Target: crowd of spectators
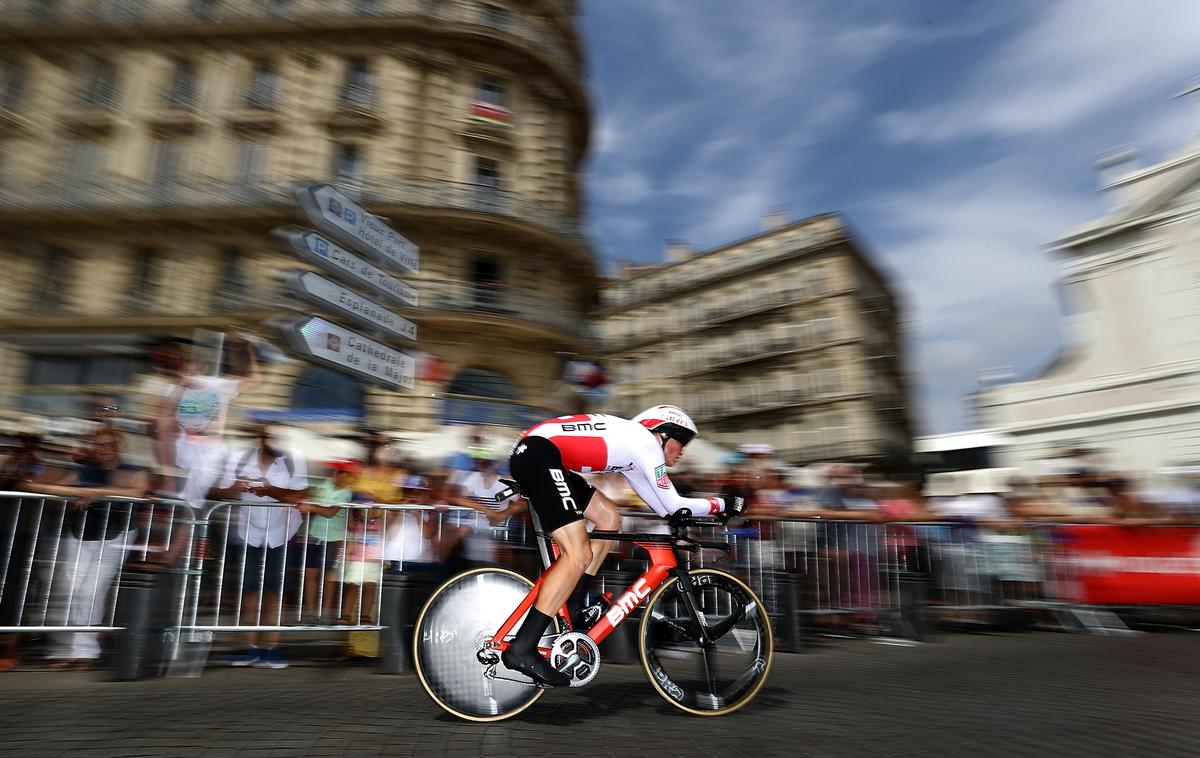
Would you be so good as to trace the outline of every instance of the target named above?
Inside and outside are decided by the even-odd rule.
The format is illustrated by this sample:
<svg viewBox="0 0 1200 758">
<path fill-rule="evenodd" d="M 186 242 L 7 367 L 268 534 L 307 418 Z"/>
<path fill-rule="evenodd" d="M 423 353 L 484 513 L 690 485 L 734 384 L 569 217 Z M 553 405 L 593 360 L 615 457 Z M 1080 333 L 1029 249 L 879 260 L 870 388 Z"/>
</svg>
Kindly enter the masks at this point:
<svg viewBox="0 0 1200 758">
<path fill-rule="evenodd" d="M 469 565 L 525 563 L 526 573 L 536 571 L 525 502 L 517 497 L 499 503 L 504 471 L 503 438 L 469 428 L 465 446 L 441 460 L 417 463 L 402 456 L 387 435 L 365 430 L 358 439 L 361 455 L 321 461 L 285 445 L 277 427 L 263 423 L 241 428 L 242 442 L 231 445 L 226 427 L 229 401 L 255 377 L 252 356 L 245 374 L 214 378 L 167 346 L 146 388 L 152 456 L 140 467 L 128 453 L 129 440 L 116 421 L 123 411 L 117 398 L 98 394 L 87 399 L 90 430 L 72 445 L 52 445 L 30 432 L 18 434 L 0 469 L 0 484 L 5 490 L 39 493 L 64 499 L 57 530 L 46 528 L 46 512 L 8 508 L 0 525 L 12 545 L 4 567 L 0 625 L 21 625 L 33 588 L 43 594 L 41 625 L 91 627 L 111 624 L 111 594 L 121 566 L 178 567 L 183 539 L 169 540 L 165 509 L 137 507 L 137 498 L 163 497 L 199 512 L 217 502 L 236 502 L 212 520 L 222 549 L 220 562 L 209 561 L 209 572 L 223 572 L 219 582 L 238 591 L 202 600 L 221 618 L 251 627 L 232 665 L 286 668 L 281 628 L 347 628 L 343 657 L 373 656 L 381 586 L 385 570 L 403 570 L 433 582 Z M 1069 451 L 1031 476 L 1008 470 L 938 473 L 921 477 L 854 464 L 834 463 L 798 469 L 781 464 L 768 446 L 752 445 L 728 456 L 717 473 L 684 467 L 671 477 L 684 494 L 743 491 L 749 503 L 744 525 L 764 545 L 787 533 L 818 534 L 793 528 L 796 523 L 942 522 L 981 525 L 1000 531 L 1036 521 L 1083 523 L 1192 523 L 1200 513 L 1200 476 L 1186 468 L 1151 487 L 1096 464 L 1083 451 Z M 101 636 L 91 630 L 45 634 L 40 652 L 52 668 L 91 668 L 102 656 Z M 823 547 L 825 557 L 863 574 L 878 571 L 870 555 Z M 620 476 L 594 482 L 633 513 L 642 507 Z M 0 635 L 0 671 L 24 658 L 19 634 Z M 783 547 L 758 553 L 761 565 L 782 569 L 790 558 Z M 899 548 L 916 550 L 918 539 L 898 531 L 890 537 Z M 867 599 L 848 596 L 839 600 L 857 606 Z M 774 522 L 793 522 L 779 532 Z M 420 505 L 400 510 L 381 506 Z"/>
</svg>

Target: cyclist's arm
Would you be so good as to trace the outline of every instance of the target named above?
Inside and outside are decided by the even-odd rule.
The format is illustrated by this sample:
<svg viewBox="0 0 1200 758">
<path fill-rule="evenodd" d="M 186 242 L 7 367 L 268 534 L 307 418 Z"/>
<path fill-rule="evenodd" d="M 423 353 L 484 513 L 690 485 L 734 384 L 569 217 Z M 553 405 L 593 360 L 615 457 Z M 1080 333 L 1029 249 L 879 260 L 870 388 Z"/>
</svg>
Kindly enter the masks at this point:
<svg viewBox="0 0 1200 758">
<path fill-rule="evenodd" d="M 724 505 L 720 498 L 691 498 L 680 496 L 673 484 L 666 475 L 665 460 L 662 451 L 651 437 L 651 443 L 638 452 L 634 470 L 624 473 L 635 492 L 660 516 L 668 516 L 684 508 L 689 509 L 693 515 L 708 515 L 722 512 Z"/>
</svg>

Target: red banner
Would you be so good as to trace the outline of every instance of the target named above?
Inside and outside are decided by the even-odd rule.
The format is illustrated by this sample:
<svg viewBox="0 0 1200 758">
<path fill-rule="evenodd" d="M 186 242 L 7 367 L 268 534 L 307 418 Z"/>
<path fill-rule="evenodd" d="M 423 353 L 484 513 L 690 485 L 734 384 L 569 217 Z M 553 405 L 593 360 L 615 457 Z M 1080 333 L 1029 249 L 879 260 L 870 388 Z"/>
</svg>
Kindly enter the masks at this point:
<svg viewBox="0 0 1200 758">
<path fill-rule="evenodd" d="M 1076 525 L 1056 528 L 1055 534 L 1063 551 L 1065 573 L 1075 586 L 1066 588 L 1076 602 L 1115 605 L 1200 605 L 1200 527 L 1128 527 L 1109 525 Z"/>
</svg>

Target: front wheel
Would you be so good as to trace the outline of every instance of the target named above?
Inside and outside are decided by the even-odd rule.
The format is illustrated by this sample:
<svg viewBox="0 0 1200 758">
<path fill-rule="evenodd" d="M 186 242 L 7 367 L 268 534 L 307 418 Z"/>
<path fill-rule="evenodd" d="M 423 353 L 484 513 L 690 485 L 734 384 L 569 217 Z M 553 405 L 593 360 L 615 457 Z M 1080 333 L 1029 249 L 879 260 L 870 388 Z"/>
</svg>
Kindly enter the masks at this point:
<svg viewBox="0 0 1200 758">
<path fill-rule="evenodd" d="M 687 607 L 678 579 L 673 577 L 659 587 L 649 600 L 640 625 L 639 646 L 642 662 L 653 687 L 667 702 L 688 713 L 705 716 L 723 715 L 738 710 L 753 699 L 766 681 L 773 657 L 773 635 L 765 607 L 752 589 L 731 574 L 715 569 L 701 569 L 689 572 L 698 609 L 714 640 L 708 648 L 699 643 L 699 625 Z"/>
<path fill-rule="evenodd" d="M 422 686 L 437 704 L 451 714 L 471 721 L 498 721 L 520 713 L 540 697 L 544 691 L 525 676 L 496 663 L 496 677 L 487 677 L 485 665 L 478 660 L 477 655 L 534 586 L 527 578 L 507 569 L 485 568 L 456 575 L 436 590 L 422 609 L 413 633 L 414 664 Z"/>
</svg>

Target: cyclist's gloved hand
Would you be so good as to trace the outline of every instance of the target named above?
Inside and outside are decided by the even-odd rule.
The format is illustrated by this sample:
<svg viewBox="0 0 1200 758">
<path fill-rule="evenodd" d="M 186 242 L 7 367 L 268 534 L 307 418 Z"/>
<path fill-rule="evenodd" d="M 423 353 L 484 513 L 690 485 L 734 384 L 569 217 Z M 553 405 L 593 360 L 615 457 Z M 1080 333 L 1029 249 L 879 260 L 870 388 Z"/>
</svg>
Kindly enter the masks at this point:
<svg viewBox="0 0 1200 758">
<path fill-rule="evenodd" d="M 732 494 L 723 494 L 724 507 L 722 513 L 723 520 L 728 521 L 739 516 L 744 512 L 746 505 L 745 498 L 740 495 Z"/>
</svg>

